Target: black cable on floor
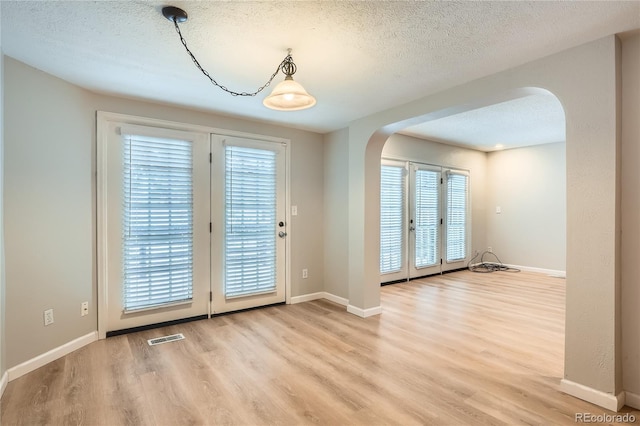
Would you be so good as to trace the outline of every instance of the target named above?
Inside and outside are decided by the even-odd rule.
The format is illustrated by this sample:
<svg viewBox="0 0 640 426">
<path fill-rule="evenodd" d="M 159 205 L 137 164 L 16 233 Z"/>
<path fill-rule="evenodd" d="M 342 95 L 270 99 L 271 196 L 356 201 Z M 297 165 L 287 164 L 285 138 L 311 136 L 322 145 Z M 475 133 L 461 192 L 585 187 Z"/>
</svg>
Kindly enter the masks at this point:
<svg viewBox="0 0 640 426">
<path fill-rule="evenodd" d="M 473 272 L 484 273 L 488 273 L 500 271 L 505 272 L 520 272 L 520 270 L 515 268 L 508 267 L 503 264 L 495 253 L 486 251 L 481 254 L 480 262 L 476 264 L 473 263 L 475 259 L 479 256 L 478 252 L 469 262 L 467 266 L 468 269 Z M 494 257 L 496 261 L 485 261 L 485 255 L 489 255 Z"/>
</svg>

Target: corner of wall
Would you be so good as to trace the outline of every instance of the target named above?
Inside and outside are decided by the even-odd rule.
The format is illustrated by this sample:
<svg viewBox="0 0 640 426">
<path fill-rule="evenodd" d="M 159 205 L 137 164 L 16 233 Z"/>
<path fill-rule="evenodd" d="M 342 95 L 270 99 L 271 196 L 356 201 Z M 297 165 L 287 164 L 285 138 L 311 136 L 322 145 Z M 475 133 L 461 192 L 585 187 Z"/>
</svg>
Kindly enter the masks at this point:
<svg viewBox="0 0 640 426">
<path fill-rule="evenodd" d="M 622 91 L 621 130 L 621 156 L 619 189 L 620 193 L 620 227 L 625 232 L 621 234 L 620 249 L 620 295 L 616 302 L 619 303 L 620 323 L 616 330 L 621 330 L 620 342 L 622 381 L 622 386 L 627 396 L 627 405 L 640 408 L 640 324 L 640 313 L 637 308 L 637 301 L 640 296 L 640 265 L 637 260 L 640 249 L 640 225 L 637 219 L 640 209 L 640 194 L 639 190 L 640 172 L 640 125 L 637 118 L 640 113 L 640 30 L 621 38 L 622 49 L 621 66 Z"/>
<path fill-rule="evenodd" d="M 621 265 L 621 250 L 622 246 L 621 229 L 621 174 L 622 114 L 622 47 L 620 38 L 616 36 L 615 41 L 615 68 L 616 112 L 615 173 L 615 206 L 616 210 L 615 219 L 615 228 L 617 232 L 615 234 L 615 283 L 615 321 L 614 319 L 615 333 L 615 393 L 620 393 L 623 389 L 623 376 L 622 365 L 623 361 L 622 346 L 622 314 L 621 281 L 622 274 Z"/>
<path fill-rule="evenodd" d="M 485 220 L 488 239 L 487 243 L 505 264 L 523 266 L 518 269 L 560 272 L 566 270 L 566 232 L 567 228 L 566 211 L 567 190 L 566 181 L 566 143 L 559 142 L 492 152 L 487 158 L 487 168 L 486 193 L 487 199 Z M 500 215 L 495 211 L 498 206 L 502 209 Z"/>
<path fill-rule="evenodd" d="M 573 382 L 569 380 L 563 379 L 560 384 L 560 390 L 567 394 L 591 403 L 611 411 L 618 412 L 625 404 L 625 396 L 624 392 L 619 392 L 612 394 L 604 392 Z"/>
<path fill-rule="evenodd" d="M 346 183 L 348 179 L 348 144 L 349 130 L 346 128 L 329 133 L 324 136 L 324 237 L 324 291 L 342 298 L 348 297 L 348 235 L 347 230 L 348 222 L 348 196 Z"/>
<path fill-rule="evenodd" d="M 3 201 L 3 192 L 4 184 L 3 180 L 4 172 L 4 111 L 4 57 L 2 49 L 2 41 L 0 36 L 0 398 L 6 385 L 5 346 L 5 283 L 4 246 L 4 221 L 3 212 L 4 208 Z M 2 8 L 0 4 L 0 22 L 1 20 L 1 10 Z"/>
</svg>

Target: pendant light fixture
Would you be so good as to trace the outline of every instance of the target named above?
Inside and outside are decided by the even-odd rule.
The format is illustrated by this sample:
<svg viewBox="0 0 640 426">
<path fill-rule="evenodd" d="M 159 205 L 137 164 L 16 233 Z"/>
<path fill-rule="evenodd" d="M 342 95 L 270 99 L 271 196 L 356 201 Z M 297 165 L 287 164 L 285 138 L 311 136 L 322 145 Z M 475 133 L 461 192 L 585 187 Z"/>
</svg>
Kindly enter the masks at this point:
<svg viewBox="0 0 640 426">
<path fill-rule="evenodd" d="M 285 80 L 276 85 L 271 94 L 263 100 L 263 104 L 267 107 L 276 110 L 288 111 L 299 110 L 309 108 L 316 104 L 316 100 L 313 96 L 309 95 L 302 85 L 292 79 L 292 75 L 296 72 L 297 68 L 291 57 L 291 49 L 288 49 L 288 54 L 280 66 L 282 72 L 286 75 Z"/>
<path fill-rule="evenodd" d="M 179 8 L 172 6 L 167 6 L 162 9 L 163 16 L 174 23 L 175 29 L 179 36 L 181 43 L 197 68 L 210 80 L 212 84 L 233 96 L 255 96 L 269 86 L 280 70 L 286 75 L 285 80 L 275 86 L 271 94 L 264 99 L 263 105 L 271 109 L 283 111 L 292 111 L 306 109 L 312 107 L 316 104 L 316 99 L 307 92 L 300 84 L 293 80 L 292 75 L 296 72 L 297 68 L 291 56 L 291 49 L 288 49 L 288 54 L 282 61 L 266 83 L 253 92 L 238 92 L 230 90 L 225 86 L 218 83 L 202 66 L 188 47 L 187 43 L 182 34 L 178 24 L 186 22 L 188 17 L 186 12 Z"/>
</svg>

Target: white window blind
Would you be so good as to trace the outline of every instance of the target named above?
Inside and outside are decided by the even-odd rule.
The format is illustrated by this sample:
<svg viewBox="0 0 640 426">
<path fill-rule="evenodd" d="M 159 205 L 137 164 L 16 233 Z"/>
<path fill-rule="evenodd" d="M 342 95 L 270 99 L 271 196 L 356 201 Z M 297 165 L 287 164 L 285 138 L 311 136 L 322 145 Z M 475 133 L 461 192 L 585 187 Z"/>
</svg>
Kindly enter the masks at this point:
<svg viewBox="0 0 640 426">
<path fill-rule="evenodd" d="M 124 135 L 123 164 L 124 207 L 123 212 L 123 299 L 125 311 L 133 311 L 192 299 L 193 263 L 193 207 L 192 142 L 131 135 Z"/>
<path fill-rule="evenodd" d="M 438 247 L 439 243 L 440 207 L 439 203 L 440 183 L 440 173 L 429 170 L 416 169 L 415 174 L 415 265 L 418 268 L 436 265 L 440 260 Z"/>
<path fill-rule="evenodd" d="M 225 150 L 225 294 L 227 298 L 267 293 L 276 291 L 276 216 L 277 212 L 276 171 L 276 153 L 272 151 L 228 145 Z"/>
<path fill-rule="evenodd" d="M 400 271 L 403 261 L 402 256 L 404 240 L 404 197 L 405 190 L 404 185 L 404 167 L 397 166 L 381 165 L 381 198 L 380 203 L 381 207 L 380 222 L 381 237 L 380 244 L 380 274 Z"/>
<path fill-rule="evenodd" d="M 451 172 L 447 172 L 447 211 L 446 258 L 447 262 L 457 261 L 465 259 L 466 255 L 467 241 L 466 242 L 467 225 L 468 176 Z"/>
</svg>

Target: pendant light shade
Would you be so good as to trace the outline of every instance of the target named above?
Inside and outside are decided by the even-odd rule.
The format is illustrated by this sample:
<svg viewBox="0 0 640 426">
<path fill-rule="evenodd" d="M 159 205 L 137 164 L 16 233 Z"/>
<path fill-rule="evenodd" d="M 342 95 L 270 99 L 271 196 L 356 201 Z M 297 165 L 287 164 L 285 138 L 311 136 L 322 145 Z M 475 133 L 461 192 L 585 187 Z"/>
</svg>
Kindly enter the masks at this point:
<svg viewBox="0 0 640 426">
<path fill-rule="evenodd" d="M 283 111 L 292 111 L 306 109 L 312 107 L 316 104 L 316 99 L 305 91 L 302 85 L 293 80 L 292 75 L 287 75 L 285 80 L 276 85 L 271 94 L 263 100 L 263 105 L 271 109 Z"/>
</svg>

